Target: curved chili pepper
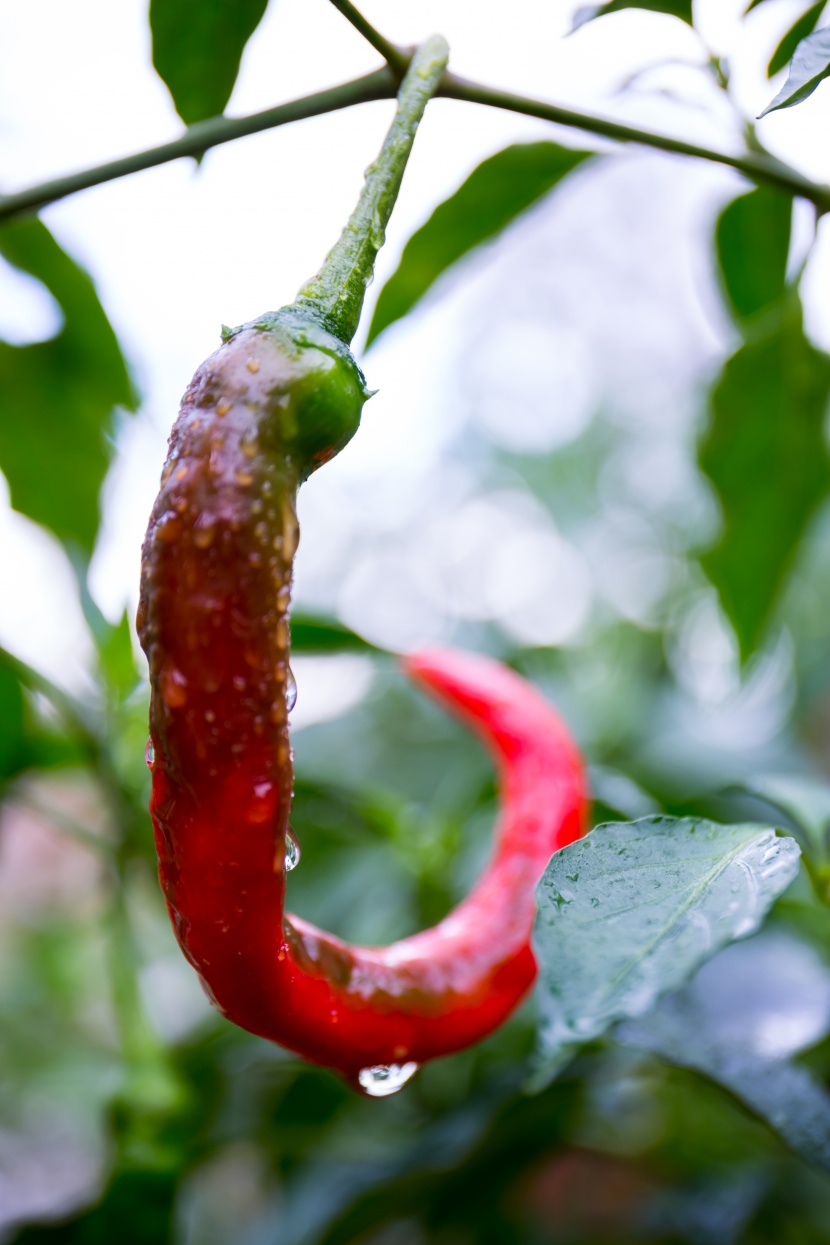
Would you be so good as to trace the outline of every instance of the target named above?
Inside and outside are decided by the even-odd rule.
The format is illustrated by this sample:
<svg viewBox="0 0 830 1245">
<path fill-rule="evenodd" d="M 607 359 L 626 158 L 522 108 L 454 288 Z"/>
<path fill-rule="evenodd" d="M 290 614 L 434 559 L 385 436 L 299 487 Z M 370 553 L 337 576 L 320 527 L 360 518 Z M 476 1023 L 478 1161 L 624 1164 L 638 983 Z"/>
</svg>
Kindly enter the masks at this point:
<svg viewBox="0 0 830 1245">
<path fill-rule="evenodd" d="M 354 435 L 368 391 L 347 345 L 356 328 L 364 290 L 420 116 L 443 71 L 447 48 L 435 40 L 416 53 L 403 85 L 396 120 L 349 225 L 318 276 L 302 290 L 295 304 L 234 331 L 197 372 L 183 399 L 144 546 L 138 629 L 150 665 L 152 809 L 162 886 L 179 943 L 217 1007 L 237 1024 L 357 1080 L 374 1068 L 416 1064 L 471 1044 L 495 1028 L 522 999 L 536 972 L 530 944 L 534 888 L 550 855 L 583 830 L 583 782 L 578 754 L 551 707 L 522 679 L 487 659 L 442 651 L 407 659 L 408 673 L 480 732 L 501 768 L 504 809 L 494 858 L 470 896 L 437 927 L 383 949 L 352 947 L 284 912 L 286 840 L 294 779 L 288 732 L 290 586 L 299 533 L 294 504 L 299 483 Z"/>
</svg>

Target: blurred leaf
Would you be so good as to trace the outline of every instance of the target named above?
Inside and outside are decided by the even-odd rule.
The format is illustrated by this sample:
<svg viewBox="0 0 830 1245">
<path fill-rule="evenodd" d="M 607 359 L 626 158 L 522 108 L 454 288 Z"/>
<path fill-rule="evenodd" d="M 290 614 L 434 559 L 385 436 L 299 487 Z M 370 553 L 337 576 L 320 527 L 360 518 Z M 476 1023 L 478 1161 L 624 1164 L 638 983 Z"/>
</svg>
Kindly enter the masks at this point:
<svg viewBox="0 0 830 1245">
<path fill-rule="evenodd" d="M 711 396 L 713 419 L 699 449 L 700 466 L 715 486 L 723 511 L 723 529 L 719 542 L 701 561 L 736 632 L 743 658 L 748 657 L 758 644 L 779 591 L 796 554 L 798 543 L 813 513 L 827 494 L 830 478 L 824 423 L 830 389 L 830 358 L 813 347 L 803 333 L 800 316 L 791 310 L 771 332 L 742 346 L 727 362 Z"/>
<path fill-rule="evenodd" d="M 150 0 L 150 16 L 154 67 L 168 88 L 178 113 L 187 125 L 223 113 L 235 85 L 244 48 L 263 16 L 267 6 L 267 0 Z"/>
<path fill-rule="evenodd" d="M 67 737 L 46 731 L 35 721 L 31 708 L 27 703 L 19 678 L 13 667 L 0 652 L 0 797 L 6 782 L 27 770 L 63 764 L 71 764 L 79 759 L 79 751 Z"/>
<path fill-rule="evenodd" d="M 391 324 L 409 312 L 443 273 L 474 248 L 496 236 L 522 213 L 546 194 L 592 153 L 563 147 L 551 142 L 512 145 L 481 163 L 454 194 L 436 208 L 429 219 L 410 239 L 404 249 L 399 266 L 380 291 L 367 338 L 367 347 Z"/>
<path fill-rule="evenodd" d="M 767 77 L 771 78 L 791 60 L 799 43 L 805 38 L 812 33 L 826 5 L 827 0 L 817 0 L 794 24 L 785 34 L 778 45 L 767 67 Z"/>
<path fill-rule="evenodd" d="M 578 1045 L 601 1035 L 615 1020 L 644 1014 L 662 993 L 680 987 L 699 966 L 730 941 L 755 931 L 776 897 L 790 884 L 798 870 L 800 851 L 795 841 L 759 825 L 724 826 L 698 819 L 651 817 L 635 822 L 604 825 L 553 855 L 537 890 L 538 913 L 532 938 L 539 966 L 540 1051 L 544 1062 L 539 1080 L 559 1069 Z"/>
<path fill-rule="evenodd" d="M 370 653 L 378 651 L 376 647 L 351 630 L 334 620 L 319 616 L 295 612 L 291 618 L 291 650 L 297 654 L 317 654 L 343 652 L 359 652 Z"/>
<path fill-rule="evenodd" d="M 830 1171 L 830 1094 L 806 1067 L 789 1061 L 792 1055 L 823 1038 L 830 1022 L 830 975 L 813 948 L 789 936 L 772 933 L 729 948 L 706 965 L 689 986 L 662 1001 L 646 1018 L 622 1024 L 615 1033 L 619 1041 L 648 1051 L 673 1064 L 694 1069 L 725 1087 L 780 1135 L 786 1144 L 808 1161 Z"/>
<path fill-rule="evenodd" d="M 762 775 L 748 780 L 740 785 L 741 789 L 784 812 L 790 821 L 802 831 L 801 837 L 804 849 L 819 860 L 825 859 L 828 853 L 828 831 L 830 827 L 830 784 L 802 776 L 784 775 Z"/>
<path fill-rule="evenodd" d="M 176 1188 L 175 1176 L 165 1173 L 127 1170 L 116 1174 L 98 1205 L 62 1222 L 47 1225 L 26 1227 L 12 1238 L 14 1245 L 115 1245 L 173 1245 L 173 1206 Z"/>
<path fill-rule="evenodd" d="M 579 8 L 574 15 L 572 29 L 576 30 L 591 20 L 626 9 L 634 8 L 658 12 L 675 16 L 691 25 L 693 25 L 692 0 L 608 0 L 608 3 L 587 5 Z"/>
<path fill-rule="evenodd" d="M 738 321 L 750 319 L 776 302 L 784 295 L 792 216 L 792 200 L 790 196 L 767 188 L 758 188 L 733 200 L 718 217 L 715 232 L 715 245 L 720 270 L 729 304 Z"/>
<path fill-rule="evenodd" d="M 792 58 L 788 79 L 782 88 L 760 115 L 759 119 L 772 111 L 793 106 L 803 101 L 813 93 L 821 81 L 830 74 L 830 28 L 823 28 L 810 35 L 799 43 Z"/>
<path fill-rule="evenodd" d="M 8 480 L 13 507 L 49 528 L 64 542 L 78 545 L 87 556 L 91 553 L 99 522 L 99 491 L 111 456 L 107 440 L 114 406 L 134 407 L 135 397 L 119 345 L 88 275 L 60 247 L 43 224 L 36 219 L 25 219 L 0 227 L 0 253 L 14 266 L 41 281 L 55 298 L 64 314 L 64 326 L 54 339 L 16 347 L 0 341 L 0 467 Z"/>
</svg>

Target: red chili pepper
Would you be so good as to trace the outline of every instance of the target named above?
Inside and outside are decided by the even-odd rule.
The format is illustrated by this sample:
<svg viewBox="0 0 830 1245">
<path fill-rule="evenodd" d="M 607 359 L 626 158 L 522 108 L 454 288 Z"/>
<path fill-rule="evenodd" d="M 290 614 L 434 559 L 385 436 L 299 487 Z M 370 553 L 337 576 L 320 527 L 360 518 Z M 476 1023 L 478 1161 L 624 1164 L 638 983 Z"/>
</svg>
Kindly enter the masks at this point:
<svg viewBox="0 0 830 1245">
<path fill-rule="evenodd" d="M 585 794 L 581 760 L 560 719 L 538 692 L 518 676 L 488 658 L 440 649 L 405 659 L 407 673 L 476 730 L 499 763 L 503 807 L 493 857 L 473 891 L 447 918 L 431 929 L 381 949 L 350 946 L 294 916 L 284 914 L 285 873 L 283 865 L 290 785 L 290 760 L 276 766 L 281 782 L 263 781 L 256 761 L 225 764 L 212 780 L 201 776 L 208 758 L 195 766 L 195 782 L 158 758 L 177 744 L 163 709 L 154 720 L 153 811 L 162 885 L 180 944 L 218 1009 L 236 1024 L 355 1079 L 364 1070 L 425 1061 L 464 1048 L 489 1034 L 517 1007 L 535 978 L 536 968 L 529 940 L 534 912 L 534 889 L 552 853 L 583 834 Z M 233 731 L 221 742 L 225 751 L 233 746 Z"/>
<path fill-rule="evenodd" d="M 143 550 L 138 631 L 150 665 L 152 801 L 160 879 L 178 939 L 217 1007 L 237 1024 L 340 1071 L 374 1093 L 387 1091 L 417 1064 L 473 1043 L 496 1027 L 522 999 L 536 972 L 529 939 L 533 915 L 533 890 L 551 853 L 583 832 L 583 782 L 579 756 L 551 707 L 521 678 L 485 659 L 438 651 L 407 659 L 409 673 L 479 731 L 500 764 L 505 805 L 495 856 L 473 893 L 437 927 L 384 949 L 352 947 L 284 912 L 286 839 L 293 784 L 287 715 L 290 585 L 298 537 L 295 501 L 298 485 L 354 435 L 368 391 L 347 345 L 355 331 L 367 281 L 423 108 L 440 81 L 447 55 L 444 42 L 434 38 L 416 53 L 401 89 L 397 115 L 378 162 L 370 169 L 356 212 L 319 274 L 301 292 L 295 304 L 227 334 L 224 345 L 197 371 L 184 397 Z"/>
</svg>

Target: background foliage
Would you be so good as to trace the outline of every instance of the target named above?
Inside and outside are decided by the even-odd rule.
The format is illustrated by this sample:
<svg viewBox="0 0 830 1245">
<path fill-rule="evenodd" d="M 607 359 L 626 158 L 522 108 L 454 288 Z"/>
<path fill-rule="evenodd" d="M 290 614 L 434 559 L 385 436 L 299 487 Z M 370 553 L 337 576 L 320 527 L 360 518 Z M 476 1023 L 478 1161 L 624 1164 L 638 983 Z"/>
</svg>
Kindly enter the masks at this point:
<svg viewBox="0 0 830 1245">
<path fill-rule="evenodd" d="M 409 322 L 439 325 L 453 358 L 438 406 L 460 409 L 420 477 L 374 481 L 375 500 L 323 473 L 308 490 L 293 637 L 299 688 L 295 816 L 303 862 L 290 878 L 291 907 L 351 940 L 384 942 L 436 921 L 466 892 L 486 854 L 496 801 L 490 764 L 469 736 L 403 685 L 388 649 L 435 638 L 493 652 L 543 687 L 571 721 L 590 762 L 595 824 L 669 815 L 684 819 L 644 838 L 664 873 L 697 895 L 688 959 L 643 948 L 642 891 L 635 892 L 630 935 L 647 1002 L 572 995 L 609 974 L 570 897 L 564 854 L 547 874 L 539 941 L 544 993 L 485 1044 L 424 1068 L 402 1094 L 381 1102 L 358 1098 L 334 1077 L 229 1026 L 211 1011 L 173 941 L 158 890 L 147 806 L 146 687 L 127 613 L 105 618 L 89 589 L 102 485 L 140 396 L 92 279 L 38 220 L 3 226 L 0 253 L 53 297 L 59 322 L 46 341 L 0 343 L 0 463 L 14 507 L 62 542 L 94 654 L 86 683 L 55 683 L 8 651 L 0 664 L 0 1233 L 13 1242 L 385 1243 L 830 1241 L 830 797 L 828 757 L 830 479 L 826 430 L 830 360 L 807 333 L 800 284 L 810 253 L 789 195 L 728 180 L 695 189 L 686 165 L 625 159 L 558 140 L 512 143 L 463 177 L 410 238 L 373 305 L 366 370 L 382 369 L 386 346 Z M 265 5 L 152 0 L 152 60 L 186 123 L 222 111 Z M 766 56 L 773 75 L 793 56 L 789 102 L 822 79 L 820 27 L 822 5 L 803 6 Z M 742 876 L 716 904 L 678 849 L 712 821 L 710 852 L 748 851 Z M 805 864 L 759 934 L 713 953 L 760 921 L 778 890 L 761 882 L 770 826 L 798 842 Z M 690 26 L 691 4 L 615 3 L 575 10 L 574 27 L 621 20 L 627 7 Z M 589 840 L 596 900 L 615 884 L 607 853 L 645 833 L 617 823 Z M 710 57 L 701 67 L 713 90 L 730 99 L 729 68 Z M 679 252 L 705 274 L 691 292 L 670 266 Z M 681 217 L 688 187 L 705 209 L 697 233 Z M 621 253 L 641 229 L 651 249 L 626 268 Z"/>
</svg>

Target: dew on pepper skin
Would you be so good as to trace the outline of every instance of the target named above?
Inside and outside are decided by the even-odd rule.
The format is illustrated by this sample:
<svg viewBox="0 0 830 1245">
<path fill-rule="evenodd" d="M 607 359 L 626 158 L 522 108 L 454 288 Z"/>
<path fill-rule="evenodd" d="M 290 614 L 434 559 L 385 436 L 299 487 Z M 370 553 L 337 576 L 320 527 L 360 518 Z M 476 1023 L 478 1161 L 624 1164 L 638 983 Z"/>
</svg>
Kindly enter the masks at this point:
<svg viewBox="0 0 830 1245">
<path fill-rule="evenodd" d="M 155 761 L 155 752 L 152 739 L 149 738 L 145 749 L 145 762 L 150 769 L 153 768 Z"/>
<path fill-rule="evenodd" d="M 249 358 L 246 363 L 247 370 L 255 375 L 260 369 L 260 364 L 258 359 L 254 358 Z"/>
<path fill-rule="evenodd" d="M 194 527 L 193 540 L 198 549 L 208 549 L 213 542 L 216 534 L 216 526 L 214 518 L 209 514 L 202 514 L 196 521 Z"/>
<path fill-rule="evenodd" d="M 178 670 L 174 668 L 165 670 L 160 677 L 160 687 L 162 698 L 167 706 L 174 709 L 183 707 L 187 701 L 187 681 L 184 675 Z"/>
<path fill-rule="evenodd" d="M 389 1096 L 398 1092 L 407 1084 L 419 1069 L 419 1065 L 412 1060 L 403 1064 L 377 1065 L 361 1069 L 357 1078 L 359 1087 L 366 1096 L 379 1098 Z"/>
<path fill-rule="evenodd" d="M 253 790 L 254 798 L 248 806 L 247 815 L 247 821 L 251 824 L 263 824 L 272 818 L 276 809 L 276 802 L 277 794 L 273 783 L 263 782 L 255 785 Z"/>
<path fill-rule="evenodd" d="M 217 404 L 215 410 L 217 416 L 222 417 L 228 414 L 231 408 L 231 402 L 226 398 L 222 398 Z"/>
</svg>

